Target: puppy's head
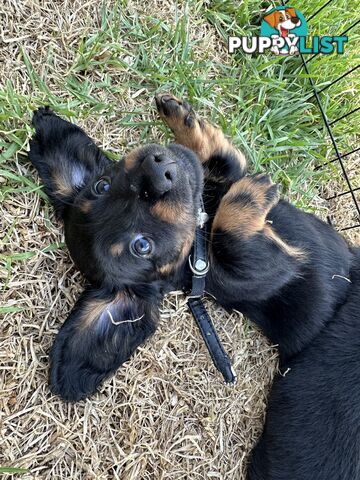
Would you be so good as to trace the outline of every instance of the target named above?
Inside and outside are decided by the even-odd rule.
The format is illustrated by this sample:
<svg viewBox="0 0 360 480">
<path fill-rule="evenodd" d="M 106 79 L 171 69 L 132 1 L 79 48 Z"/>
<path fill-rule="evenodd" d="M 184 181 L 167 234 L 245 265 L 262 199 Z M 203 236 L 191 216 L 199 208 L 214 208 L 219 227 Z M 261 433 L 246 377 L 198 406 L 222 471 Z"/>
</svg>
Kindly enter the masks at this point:
<svg viewBox="0 0 360 480">
<path fill-rule="evenodd" d="M 74 261 L 91 285 L 81 297 L 56 339 L 52 355 L 51 383 L 54 391 L 67 399 L 76 400 L 93 392 L 100 381 L 111 373 L 128 358 L 137 346 L 154 331 L 158 310 L 157 306 L 163 289 L 173 285 L 172 281 L 185 263 L 194 239 L 197 213 L 200 204 L 203 182 L 202 166 L 193 152 L 177 144 L 166 147 L 153 144 L 132 150 L 121 162 L 111 162 L 80 128 L 63 120 L 47 109 L 39 109 L 32 118 L 36 133 L 30 145 L 30 158 L 42 177 L 46 191 L 65 226 L 66 242 Z"/>
<path fill-rule="evenodd" d="M 128 154 L 122 162 L 110 164 L 92 175 L 76 194 L 65 221 L 66 239 L 72 257 L 86 277 L 93 283 L 117 289 L 159 279 L 164 279 L 175 272 L 188 255 L 193 241 L 196 223 L 196 216 L 202 188 L 202 173 L 200 165 L 193 153 L 181 146 L 171 144 L 168 148 L 153 144 L 135 150 Z"/>
<path fill-rule="evenodd" d="M 301 25 L 301 21 L 298 17 L 294 8 L 286 8 L 283 10 L 276 10 L 265 16 L 264 19 L 271 27 L 281 31 L 282 33 L 300 26 Z"/>
<path fill-rule="evenodd" d="M 202 191 L 202 168 L 194 153 L 179 145 L 162 146 L 153 144 L 138 148 L 131 152 L 121 162 L 113 162 L 106 158 L 82 130 L 47 111 L 39 110 L 34 117 L 36 135 L 31 145 L 30 157 L 42 176 L 46 189 L 65 225 L 66 240 L 71 256 L 86 278 L 94 285 L 117 289 L 155 280 L 171 275 L 187 256 L 193 241 L 196 223 L 196 217 Z"/>
</svg>

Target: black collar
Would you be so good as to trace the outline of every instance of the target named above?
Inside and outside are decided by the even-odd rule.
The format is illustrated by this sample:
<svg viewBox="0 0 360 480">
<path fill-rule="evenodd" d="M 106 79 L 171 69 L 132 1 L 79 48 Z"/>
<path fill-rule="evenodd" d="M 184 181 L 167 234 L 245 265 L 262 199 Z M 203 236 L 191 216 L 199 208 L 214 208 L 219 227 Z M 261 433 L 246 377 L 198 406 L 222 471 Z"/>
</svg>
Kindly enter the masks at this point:
<svg viewBox="0 0 360 480">
<path fill-rule="evenodd" d="M 225 351 L 215 330 L 210 317 L 207 312 L 202 300 L 205 290 L 206 276 L 209 270 L 209 264 L 207 244 L 208 239 L 207 230 L 207 226 L 208 216 L 205 212 L 203 202 L 201 202 L 201 207 L 198 212 L 198 218 L 194 243 L 189 258 L 189 265 L 192 275 L 191 289 L 188 300 L 188 305 L 196 321 L 209 352 L 215 366 L 222 374 L 226 383 L 232 384 L 236 383 L 236 376 L 228 356 Z"/>
<path fill-rule="evenodd" d="M 189 296 L 192 298 L 198 298 L 204 295 L 206 274 L 208 273 L 209 269 L 208 251 L 206 243 L 207 241 L 207 226 L 208 216 L 206 213 L 202 204 L 198 211 L 197 226 L 196 225 L 195 237 L 191 252 L 189 256 L 189 266 L 192 273 L 192 277 L 191 290 Z"/>
</svg>

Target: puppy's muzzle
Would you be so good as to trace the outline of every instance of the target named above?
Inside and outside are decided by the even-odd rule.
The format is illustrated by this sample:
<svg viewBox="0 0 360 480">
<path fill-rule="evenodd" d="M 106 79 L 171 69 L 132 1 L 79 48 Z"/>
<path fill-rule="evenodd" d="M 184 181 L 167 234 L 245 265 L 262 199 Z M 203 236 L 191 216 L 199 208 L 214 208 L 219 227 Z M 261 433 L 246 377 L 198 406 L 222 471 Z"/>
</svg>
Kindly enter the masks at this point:
<svg viewBox="0 0 360 480">
<path fill-rule="evenodd" d="M 143 161 L 141 167 L 152 188 L 157 194 L 162 195 L 167 192 L 170 191 L 175 183 L 177 174 L 177 166 L 175 161 L 164 153 L 149 153 Z"/>
</svg>

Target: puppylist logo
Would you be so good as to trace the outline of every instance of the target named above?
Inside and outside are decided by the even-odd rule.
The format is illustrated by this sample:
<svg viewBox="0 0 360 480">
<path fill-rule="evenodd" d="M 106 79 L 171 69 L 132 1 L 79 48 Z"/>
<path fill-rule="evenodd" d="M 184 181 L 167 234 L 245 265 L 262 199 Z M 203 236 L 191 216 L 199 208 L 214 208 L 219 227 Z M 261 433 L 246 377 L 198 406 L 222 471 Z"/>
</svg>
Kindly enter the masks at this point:
<svg viewBox="0 0 360 480">
<path fill-rule="evenodd" d="M 259 53 L 263 53 L 268 50 L 277 55 L 314 54 L 330 54 L 334 52 L 340 54 L 344 54 L 344 45 L 348 40 L 347 36 L 307 36 L 307 23 L 305 18 L 301 12 L 295 8 L 281 6 L 267 11 L 261 23 L 260 36 L 245 37 L 229 37 L 228 42 L 228 50 L 231 55 L 239 49 L 248 54 Z"/>
</svg>

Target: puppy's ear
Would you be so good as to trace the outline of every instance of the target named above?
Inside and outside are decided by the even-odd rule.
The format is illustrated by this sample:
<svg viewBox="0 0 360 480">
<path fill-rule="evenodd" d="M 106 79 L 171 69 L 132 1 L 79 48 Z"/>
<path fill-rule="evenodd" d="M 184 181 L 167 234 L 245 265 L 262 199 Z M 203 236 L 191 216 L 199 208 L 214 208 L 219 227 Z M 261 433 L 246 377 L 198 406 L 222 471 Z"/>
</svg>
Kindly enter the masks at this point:
<svg viewBox="0 0 360 480">
<path fill-rule="evenodd" d="M 297 15 L 295 9 L 296 8 L 289 7 L 291 8 L 286 8 L 285 11 L 292 17 L 297 17 Z"/>
<path fill-rule="evenodd" d="M 277 11 L 275 11 L 269 14 L 264 17 L 264 21 L 266 21 L 272 28 L 276 28 L 276 27 L 279 22 L 279 12 Z"/>
<path fill-rule="evenodd" d="M 82 295 L 56 337 L 50 356 L 50 385 L 52 392 L 58 395 L 67 401 L 77 401 L 94 393 L 103 380 L 113 374 L 120 365 L 129 359 L 136 349 L 140 345 L 155 331 L 158 314 L 157 300 L 152 303 L 149 299 L 143 300 L 130 291 L 110 294 L 102 290 L 92 290 L 88 289 Z"/>
<path fill-rule="evenodd" d="M 93 179 L 101 175 L 111 162 L 85 133 L 77 126 L 60 118 L 47 108 L 40 108 L 34 114 L 32 122 L 35 128 L 36 133 L 30 144 L 29 158 L 38 171 L 45 186 L 45 191 L 53 203 L 58 216 L 62 216 L 65 206 L 71 204 L 78 192 Z"/>
</svg>

